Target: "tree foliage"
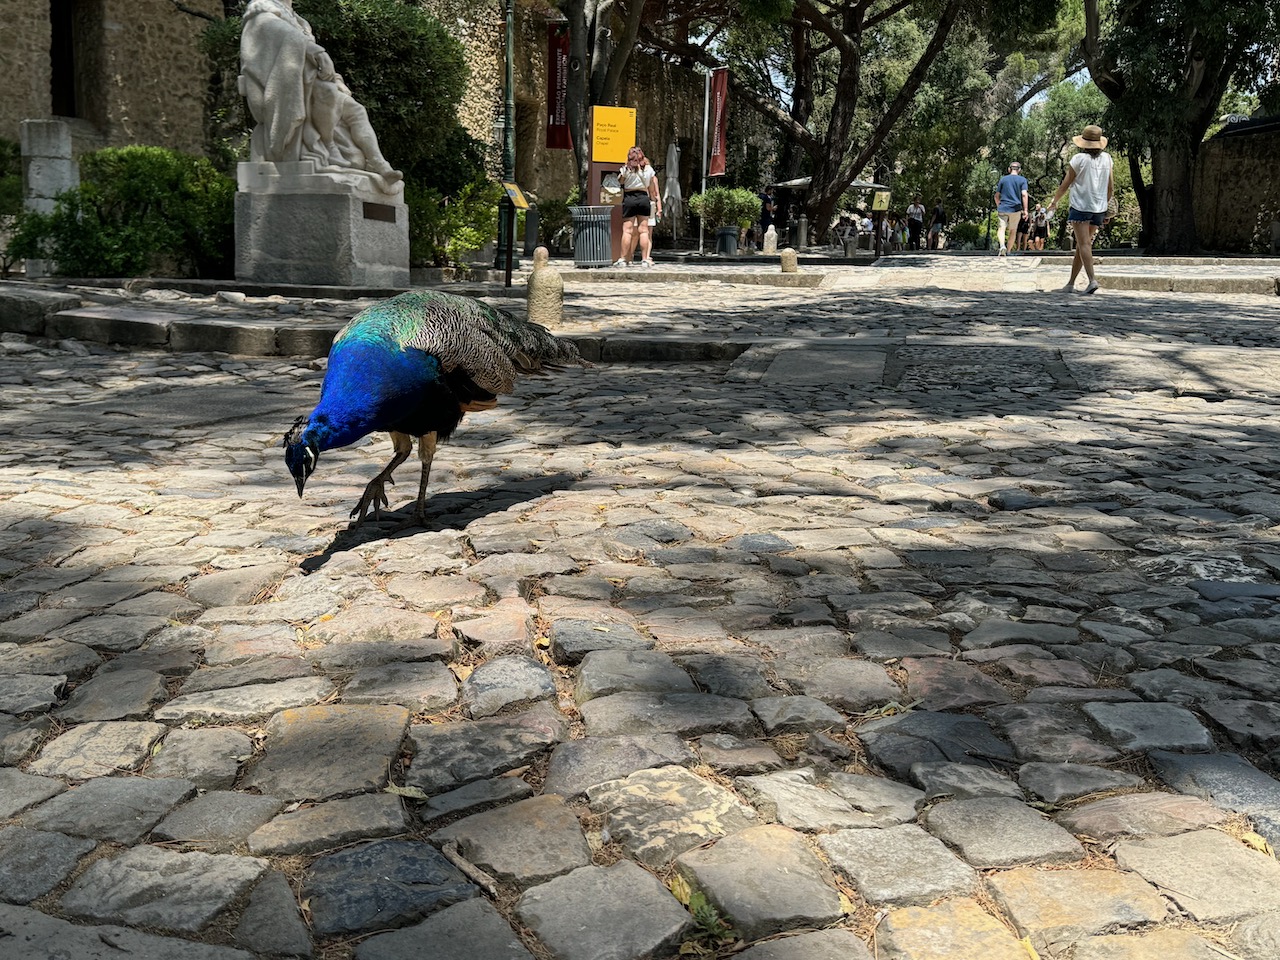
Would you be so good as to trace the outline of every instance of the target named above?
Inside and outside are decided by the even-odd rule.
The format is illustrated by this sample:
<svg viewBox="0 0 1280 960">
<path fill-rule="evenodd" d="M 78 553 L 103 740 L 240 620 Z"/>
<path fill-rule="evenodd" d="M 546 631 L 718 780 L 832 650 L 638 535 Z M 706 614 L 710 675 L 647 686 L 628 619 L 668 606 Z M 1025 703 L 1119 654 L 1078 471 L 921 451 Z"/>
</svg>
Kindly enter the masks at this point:
<svg viewBox="0 0 1280 960">
<path fill-rule="evenodd" d="M 1128 154 L 1149 237 L 1148 249 L 1161 252 L 1184 252 L 1198 247 L 1191 188 L 1192 172 L 1200 143 L 1217 116 L 1224 95 L 1230 87 L 1271 97 L 1280 85 L 1280 4 L 1267 0 L 1084 0 L 1086 30 L 1080 48 L 1096 85 L 1110 101 L 1102 122 Z M 1151 187 L 1144 184 L 1137 160 L 1149 151 L 1151 159 Z"/>
<path fill-rule="evenodd" d="M 737 0 L 727 6 L 667 0 L 653 19 L 642 24 L 640 36 L 644 44 L 669 56 L 708 65 L 729 64 L 734 92 L 774 126 L 785 143 L 779 176 L 810 175 L 809 214 L 816 223 L 827 222 L 849 183 L 873 166 L 893 134 L 914 123 L 917 108 L 952 117 L 951 103 L 993 89 L 993 80 L 1030 40 L 1057 29 L 1060 1 L 1028 4 L 1005 0 Z M 980 65 L 994 69 L 987 77 L 972 77 L 968 68 L 975 62 L 948 52 L 957 37 L 961 47 L 979 45 L 985 50 Z M 973 153 L 963 147 L 973 139 L 944 130 L 941 122 L 934 124 L 939 148 L 950 138 L 956 156 Z M 1006 84 L 1012 100 L 1024 92 L 1025 83 Z M 946 77 L 947 71 L 964 76 L 959 88 Z M 1004 57 L 1006 64 L 994 63 L 987 50 Z"/>
</svg>

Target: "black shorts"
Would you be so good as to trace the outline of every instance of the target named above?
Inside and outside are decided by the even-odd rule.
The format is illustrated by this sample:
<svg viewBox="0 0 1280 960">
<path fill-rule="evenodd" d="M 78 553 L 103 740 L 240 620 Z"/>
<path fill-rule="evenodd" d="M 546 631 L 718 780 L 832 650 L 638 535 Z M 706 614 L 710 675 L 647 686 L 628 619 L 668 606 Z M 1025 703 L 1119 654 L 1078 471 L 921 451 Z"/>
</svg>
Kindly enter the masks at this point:
<svg viewBox="0 0 1280 960">
<path fill-rule="evenodd" d="M 651 212 L 650 203 L 650 197 L 647 191 L 629 191 L 623 194 L 622 213 L 624 220 L 639 217 L 649 218 Z"/>
<path fill-rule="evenodd" d="M 1047 239 L 1049 233 L 1047 225 L 1045 226 L 1039 226 L 1035 227 L 1034 236 L 1037 239 Z"/>
</svg>

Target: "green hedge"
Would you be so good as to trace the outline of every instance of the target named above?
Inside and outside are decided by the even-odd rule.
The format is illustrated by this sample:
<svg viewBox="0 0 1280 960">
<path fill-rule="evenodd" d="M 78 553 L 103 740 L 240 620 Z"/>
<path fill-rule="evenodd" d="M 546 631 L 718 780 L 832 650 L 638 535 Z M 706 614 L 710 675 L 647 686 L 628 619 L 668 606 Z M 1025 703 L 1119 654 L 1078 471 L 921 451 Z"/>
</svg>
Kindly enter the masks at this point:
<svg viewBox="0 0 1280 960">
<path fill-rule="evenodd" d="M 233 275 L 235 183 L 206 160 L 157 147 L 108 148 L 80 158 L 81 186 L 59 196 L 53 213 L 23 212 L 18 218 L 8 250 L 13 257 L 51 259 L 63 275 L 90 277 L 116 277 L 146 275 L 225 277 Z"/>
</svg>

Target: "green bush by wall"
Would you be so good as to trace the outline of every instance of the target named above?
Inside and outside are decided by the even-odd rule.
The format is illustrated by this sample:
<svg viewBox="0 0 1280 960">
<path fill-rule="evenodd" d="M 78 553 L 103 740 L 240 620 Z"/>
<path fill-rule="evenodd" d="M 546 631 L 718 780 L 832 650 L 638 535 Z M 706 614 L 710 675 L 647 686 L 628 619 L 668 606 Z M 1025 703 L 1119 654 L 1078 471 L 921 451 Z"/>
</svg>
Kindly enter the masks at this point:
<svg viewBox="0 0 1280 960">
<path fill-rule="evenodd" d="M 87 277 L 117 277 L 147 275 L 226 277 L 234 275 L 234 182 L 206 160 L 157 147 L 135 146 L 104 149 L 80 158 L 81 186 L 58 196 L 55 210 L 47 215 L 28 210 L 18 216 L 8 250 L 13 257 L 51 259 L 63 275 Z"/>
</svg>

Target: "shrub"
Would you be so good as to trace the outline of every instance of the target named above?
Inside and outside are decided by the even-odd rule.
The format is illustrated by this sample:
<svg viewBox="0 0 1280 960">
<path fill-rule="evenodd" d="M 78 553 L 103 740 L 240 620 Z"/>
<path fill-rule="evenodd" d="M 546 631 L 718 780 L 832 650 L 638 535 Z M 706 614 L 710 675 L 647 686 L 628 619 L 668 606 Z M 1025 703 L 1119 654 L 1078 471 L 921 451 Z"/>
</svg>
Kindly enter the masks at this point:
<svg viewBox="0 0 1280 960">
<path fill-rule="evenodd" d="M 435 189 L 406 184 L 405 198 L 409 208 L 410 258 L 414 265 L 436 265 L 461 264 L 497 235 L 498 203 L 503 194 L 500 185 L 477 179 L 465 185 L 454 198 L 444 197 Z"/>
<path fill-rule="evenodd" d="M 983 238 L 983 225 L 971 222 L 958 222 L 953 224 L 945 231 L 948 238 L 948 246 L 953 249 L 961 249 L 966 243 L 971 248 L 976 248 L 981 242 Z"/>
<path fill-rule="evenodd" d="M 724 226 L 748 227 L 756 220 L 760 207 L 759 197 L 751 191 L 743 188 L 714 187 L 702 193 L 691 196 L 688 201 L 691 212 L 700 218 L 709 230 Z"/>
<path fill-rule="evenodd" d="M 234 256 L 234 181 L 218 172 L 209 161 L 160 148 L 137 146 L 105 149 L 81 158 L 81 186 L 59 196 L 53 213 L 24 212 L 19 216 L 9 250 L 16 257 L 53 259 L 62 274 L 77 276 L 130 276 L 172 272 L 177 275 L 229 276 Z"/>
</svg>

